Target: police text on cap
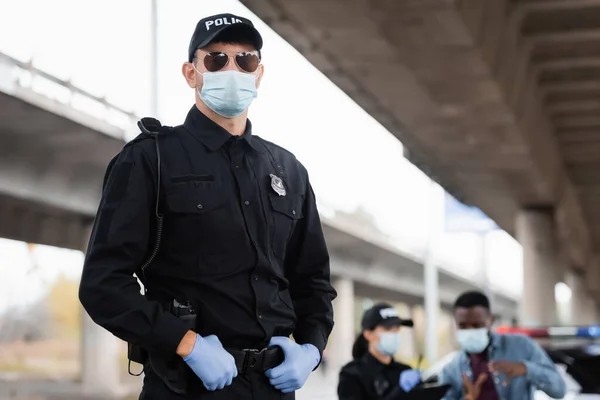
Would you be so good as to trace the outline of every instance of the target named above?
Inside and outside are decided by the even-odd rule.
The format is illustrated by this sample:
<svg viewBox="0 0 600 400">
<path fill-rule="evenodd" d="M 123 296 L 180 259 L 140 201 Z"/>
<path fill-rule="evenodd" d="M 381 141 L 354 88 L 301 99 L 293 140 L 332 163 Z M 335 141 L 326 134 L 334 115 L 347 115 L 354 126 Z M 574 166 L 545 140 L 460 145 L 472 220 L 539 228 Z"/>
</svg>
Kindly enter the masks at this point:
<svg viewBox="0 0 600 400">
<path fill-rule="evenodd" d="M 399 317 L 399 314 L 397 310 L 393 308 L 384 308 L 386 309 L 381 309 L 379 312 L 382 318 L 386 319 L 389 318 L 395 317 Z"/>
<path fill-rule="evenodd" d="M 221 17 L 214 20 L 210 20 L 205 22 L 205 26 L 207 31 L 209 31 L 211 26 L 231 25 L 237 23 L 242 23 L 243 21 L 239 19 L 231 17 L 232 18 L 225 17 Z"/>
</svg>

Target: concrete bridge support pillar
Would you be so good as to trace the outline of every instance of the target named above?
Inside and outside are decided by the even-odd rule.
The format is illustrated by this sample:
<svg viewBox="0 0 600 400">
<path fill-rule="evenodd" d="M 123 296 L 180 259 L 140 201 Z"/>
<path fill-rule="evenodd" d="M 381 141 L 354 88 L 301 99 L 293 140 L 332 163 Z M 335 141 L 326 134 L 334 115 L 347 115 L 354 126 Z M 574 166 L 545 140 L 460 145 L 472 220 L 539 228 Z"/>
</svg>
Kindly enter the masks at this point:
<svg viewBox="0 0 600 400">
<path fill-rule="evenodd" d="M 600 324 L 600 255 L 596 253 L 593 256 L 590 264 L 586 272 L 585 281 L 586 287 L 588 291 L 589 296 L 593 299 L 593 305 L 592 312 L 594 315 L 593 324 Z"/>
<path fill-rule="evenodd" d="M 81 308 L 81 321 L 82 325 L 81 348 L 81 372 L 82 390 L 85 395 L 94 396 L 116 397 L 120 395 L 121 389 L 120 376 L 122 368 L 119 355 L 121 347 L 121 343 L 119 339 L 114 336 L 103 328 L 95 324 L 83 308 Z M 87 250 L 87 243 L 90 237 L 91 227 L 86 230 L 85 241 L 82 248 L 85 254 Z"/>
<path fill-rule="evenodd" d="M 331 336 L 327 352 L 328 362 L 328 372 L 337 375 L 341 367 L 352 359 L 352 346 L 356 337 L 355 330 L 355 309 L 354 282 L 348 278 L 337 278 L 332 281 L 334 286 L 339 296 L 333 301 L 335 324 Z"/>
<path fill-rule="evenodd" d="M 595 302 L 587 288 L 585 277 L 580 275 L 574 271 L 569 271 L 567 274 L 565 283 L 569 286 L 571 290 L 570 313 L 570 324 L 583 325 L 595 323 L 596 315 Z"/>
<path fill-rule="evenodd" d="M 523 249 L 523 293 L 520 305 L 520 324 L 528 326 L 550 325 L 556 323 L 557 317 L 555 295 L 555 286 L 558 281 L 558 265 L 559 261 L 553 214 L 551 210 L 545 209 L 524 209 L 518 215 L 516 221 L 516 236 Z"/>
</svg>

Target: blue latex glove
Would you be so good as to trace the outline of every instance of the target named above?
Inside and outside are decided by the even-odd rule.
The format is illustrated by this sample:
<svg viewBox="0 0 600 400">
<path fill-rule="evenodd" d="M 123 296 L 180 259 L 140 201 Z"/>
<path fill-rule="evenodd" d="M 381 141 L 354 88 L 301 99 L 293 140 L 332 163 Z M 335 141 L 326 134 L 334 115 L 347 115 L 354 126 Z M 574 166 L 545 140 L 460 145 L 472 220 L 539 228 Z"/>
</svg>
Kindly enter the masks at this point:
<svg viewBox="0 0 600 400">
<path fill-rule="evenodd" d="M 403 371 L 400 375 L 399 382 L 401 388 L 406 392 L 408 392 L 413 389 L 416 385 L 420 383 L 421 379 L 421 371 L 412 369 Z"/>
<path fill-rule="evenodd" d="M 190 354 L 183 358 L 183 359 L 196 375 L 200 378 L 207 390 L 212 391 L 223 388 L 230 385 L 238 373 L 233 356 L 224 349 L 219 339 L 214 335 L 204 337 L 197 335 L 195 344 Z"/>
<path fill-rule="evenodd" d="M 272 386 L 284 393 L 296 391 L 302 387 L 310 374 L 318 364 L 320 360 L 320 354 L 317 348 L 311 344 L 307 344 L 299 345 L 287 337 L 273 337 L 268 345 L 273 346 L 280 346 L 284 353 L 284 359 L 283 363 L 276 367 L 266 371 L 265 374 L 269 379 Z"/>
</svg>

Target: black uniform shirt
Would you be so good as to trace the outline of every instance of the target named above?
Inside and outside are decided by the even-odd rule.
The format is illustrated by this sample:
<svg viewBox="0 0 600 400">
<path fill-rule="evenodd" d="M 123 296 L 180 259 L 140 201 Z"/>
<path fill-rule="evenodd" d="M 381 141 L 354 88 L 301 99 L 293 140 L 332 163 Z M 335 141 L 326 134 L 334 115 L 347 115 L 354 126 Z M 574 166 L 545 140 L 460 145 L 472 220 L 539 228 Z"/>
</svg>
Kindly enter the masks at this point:
<svg viewBox="0 0 600 400">
<path fill-rule="evenodd" d="M 361 358 L 352 361 L 342 368 L 339 375 L 338 394 L 339 400 L 391 400 L 402 399 L 404 392 L 399 385 L 399 378 L 402 371 L 412 369 L 407 365 L 399 363 L 393 360 L 390 364 L 384 364 L 379 361 L 369 353 L 368 353 Z"/>
<path fill-rule="evenodd" d="M 194 106 L 188 114 L 185 123 L 160 136 L 161 176 L 164 222 L 160 251 L 144 275 L 148 292 L 147 299 L 140 295 L 138 286 L 132 274 L 137 271 L 151 252 L 155 235 L 154 219 L 155 183 L 157 178 L 155 139 L 143 136 L 133 141 L 122 150 L 108 177 L 90 240 L 80 287 L 80 300 L 93 320 L 123 340 L 140 344 L 150 350 L 173 354 L 188 328 L 183 321 L 164 311 L 161 303 L 167 303 L 173 298 L 189 299 L 197 314 L 196 331 L 202 335 L 216 334 L 226 348 L 260 348 L 266 345 L 272 336 L 293 334 L 297 343 L 312 343 L 322 352 L 333 325 L 332 301 L 336 294 L 330 283 L 329 258 L 313 193 L 306 170 L 290 152 L 252 134 L 249 120 L 244 134 L 236 138 L 205 116 Z M 275 178 L 282 178 L 286 195 L 279 195 L 271 185 Z"/>
</svg>

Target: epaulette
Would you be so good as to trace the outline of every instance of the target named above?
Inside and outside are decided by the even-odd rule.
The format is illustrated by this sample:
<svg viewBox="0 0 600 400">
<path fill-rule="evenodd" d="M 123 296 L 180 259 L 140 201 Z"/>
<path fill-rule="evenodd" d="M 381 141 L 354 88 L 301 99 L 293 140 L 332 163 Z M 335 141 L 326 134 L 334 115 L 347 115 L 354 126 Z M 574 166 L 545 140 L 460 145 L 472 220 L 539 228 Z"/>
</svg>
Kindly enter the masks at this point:
<svg viewBox="0 0 600 400">
<path fill-rule="evenodd" d="M 127 147 L 134 144 L 139 142 L 145 139 L 154 139 L 155 137 L 155 135 L 144 133 L 140 133 L 139 135 L 125 144 L 125 147 Z"/>
<path fill-rule="evenodd" d="M 145 139 L 154 139 L 158 133 L 160 133 L 164 128 L 159 120 L 150 117 L 146 117 L 141 119 L 137 122 L 137 126 L 141 129 L 141 133 L 133 139 L 126 143 L 125 147 L 129 146 L 138 142 Z"/>
<path fill-rule="evenodd" d="M 147 117 L 140 119 L 137 123 L 138 126 L 143 133 L 152 134 L 156 134 L 160 132 L 163 127 L 160 121 L 154 118 Z"/>
</svg>

